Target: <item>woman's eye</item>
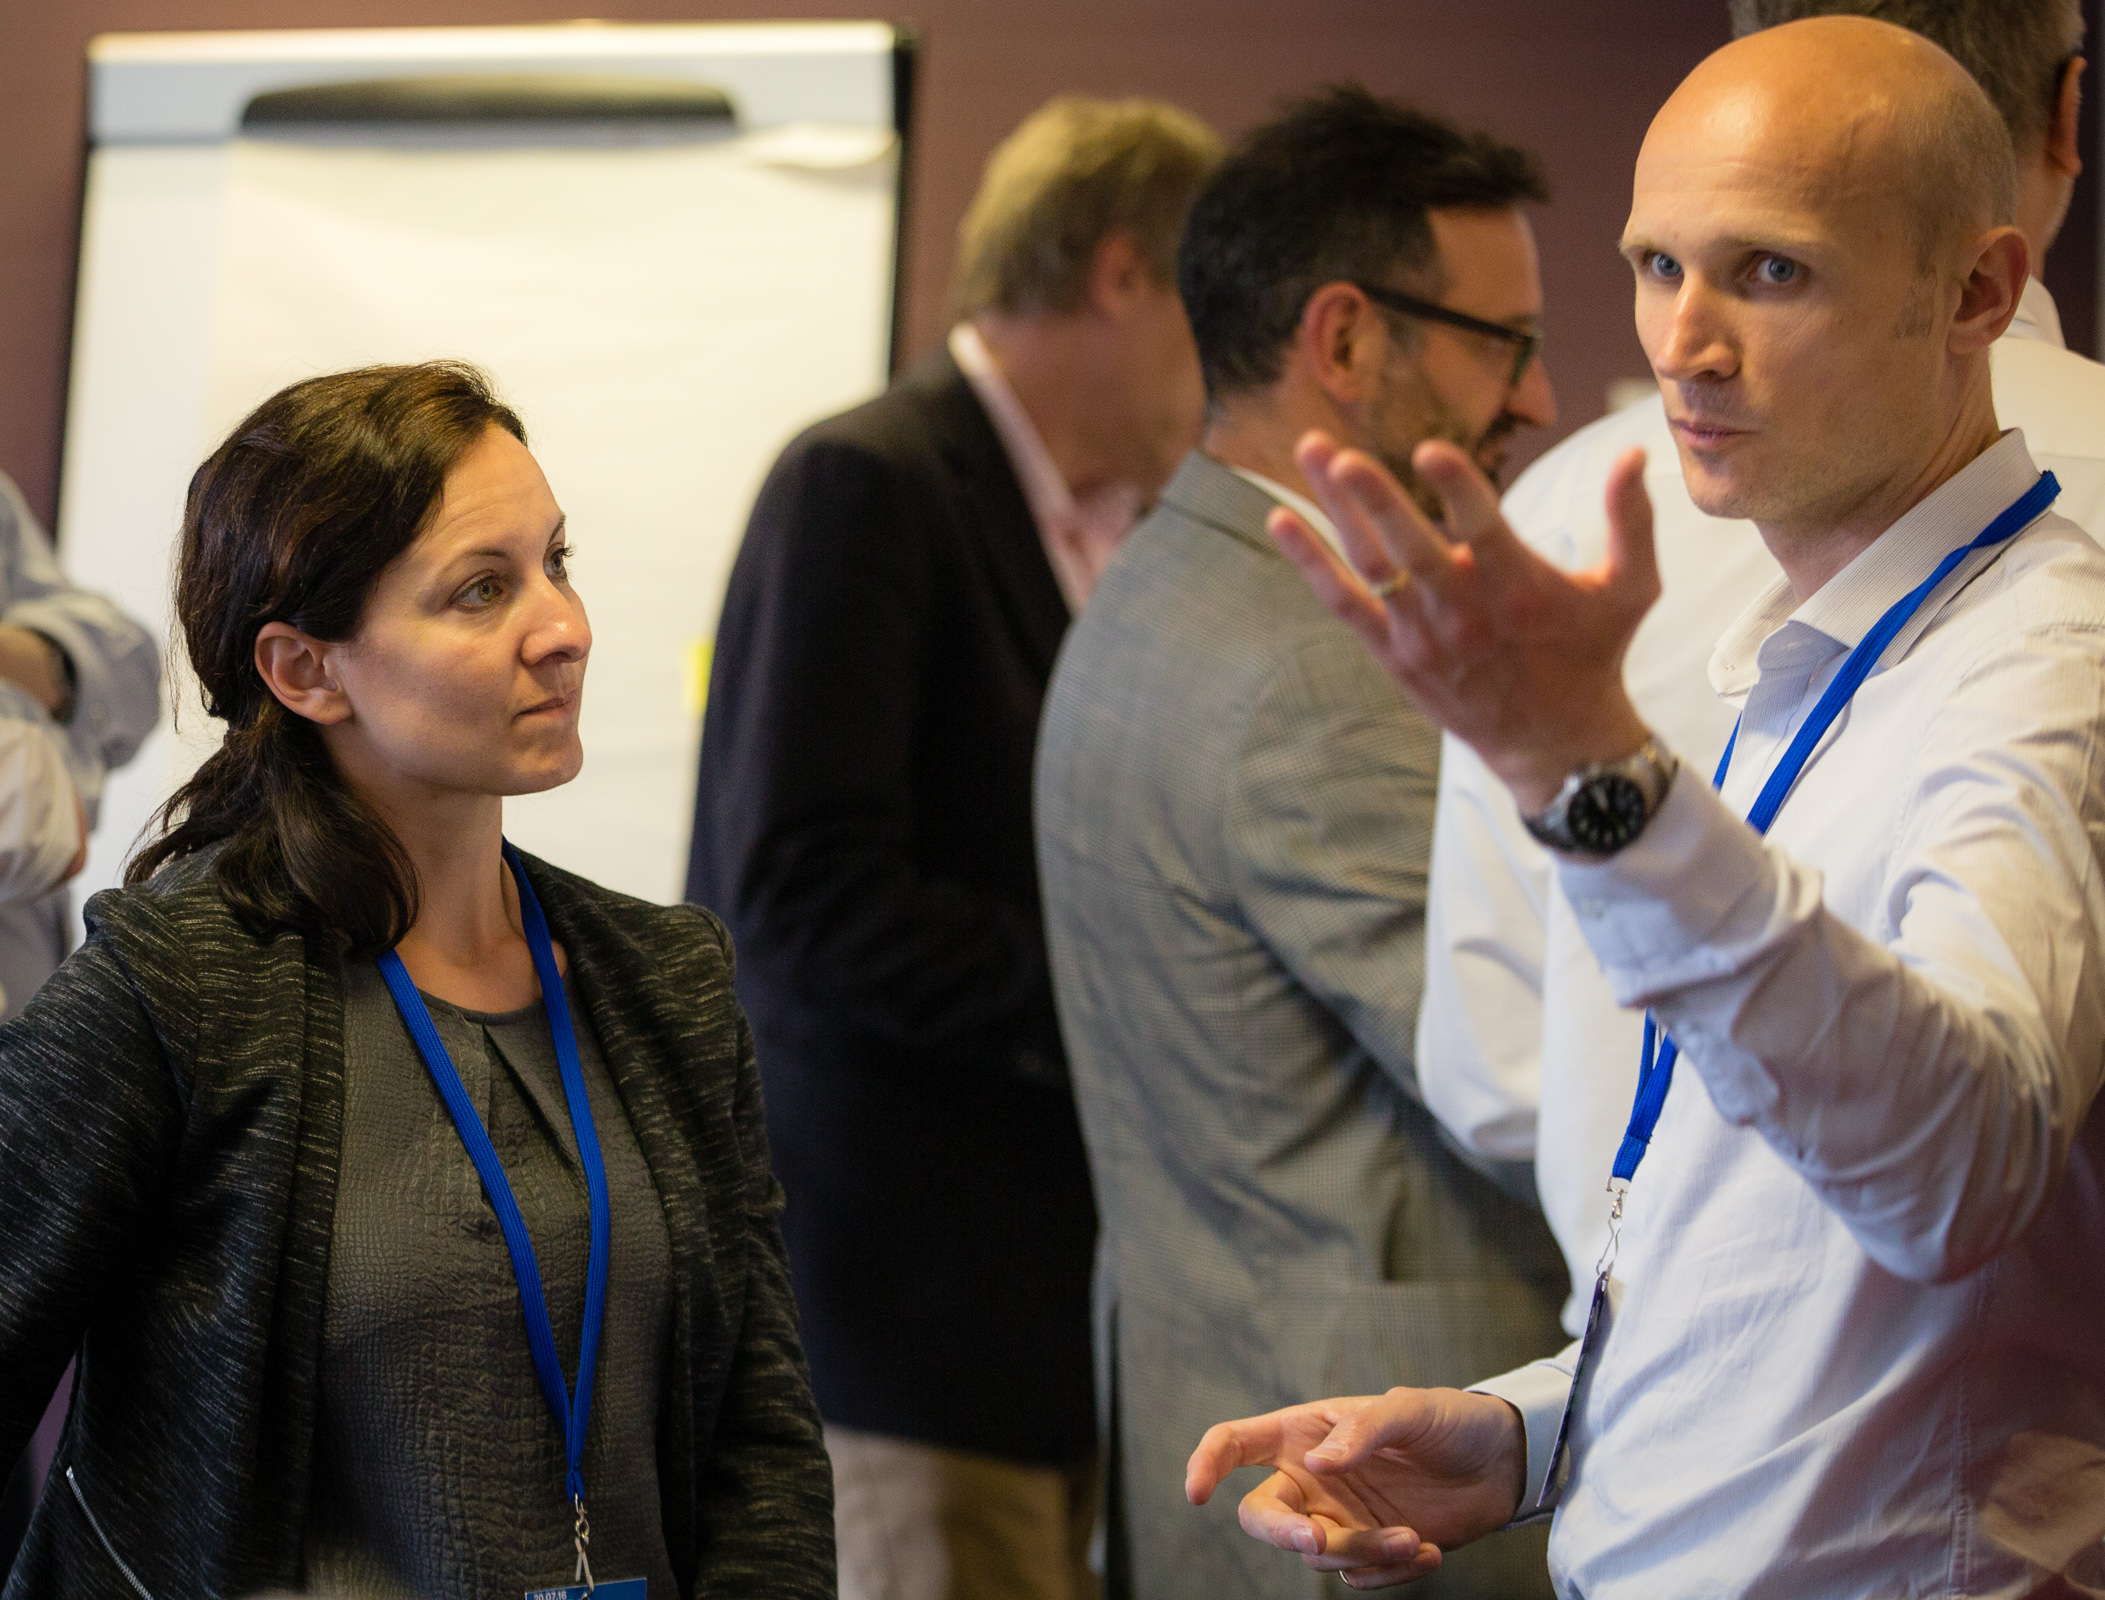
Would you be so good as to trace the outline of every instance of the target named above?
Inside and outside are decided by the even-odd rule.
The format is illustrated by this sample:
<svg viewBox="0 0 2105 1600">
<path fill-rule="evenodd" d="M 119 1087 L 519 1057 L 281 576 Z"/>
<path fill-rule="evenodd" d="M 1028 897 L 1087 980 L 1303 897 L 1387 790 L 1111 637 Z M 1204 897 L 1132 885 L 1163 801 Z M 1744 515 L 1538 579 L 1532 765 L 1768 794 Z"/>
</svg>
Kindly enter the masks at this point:
<svg viewBox="0 0 2105 1600">
<path fill-rule="evenodd" d="M 1756 268 L 1756 276 L 1761 283 L 1771 286 L 1781 286 L 1795 281 L 1800 271 L 1799 264 L 1787 258 L 1768 256 L 1761 259 Z"/>
<path fill-rule="evenodd" d="M 502 596 L 502 584 L 495 577 L 483 577 L 462 588 L 457 598 L 460 603 L 475 608 L 486 607 L 493 604 Z"/>
<path fill-rule="evenodd" d="M 567 577 L 568 564 L 575 554 L 574 547 L 566 545 L 550 552 L 547 561 L 547 569 L 551 577 L 561 579 Z"/>
</svg>

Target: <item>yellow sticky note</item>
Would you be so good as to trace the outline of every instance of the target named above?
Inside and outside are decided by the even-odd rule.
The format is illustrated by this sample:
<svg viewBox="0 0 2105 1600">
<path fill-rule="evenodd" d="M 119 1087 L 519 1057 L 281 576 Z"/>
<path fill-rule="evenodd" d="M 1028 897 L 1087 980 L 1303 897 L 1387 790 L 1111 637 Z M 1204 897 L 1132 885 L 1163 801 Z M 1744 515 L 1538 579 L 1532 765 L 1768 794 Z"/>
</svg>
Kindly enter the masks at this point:
<svg viewBox="0 0 2105 1600">
<path fill-rule="evenodd" d="M 685 668 L 686 705 L 691 714 L 699 716 L 704 712 L 713 657 L 714 639 L 710 637 L 693 641 L 687 646 Z"/>
</svg>

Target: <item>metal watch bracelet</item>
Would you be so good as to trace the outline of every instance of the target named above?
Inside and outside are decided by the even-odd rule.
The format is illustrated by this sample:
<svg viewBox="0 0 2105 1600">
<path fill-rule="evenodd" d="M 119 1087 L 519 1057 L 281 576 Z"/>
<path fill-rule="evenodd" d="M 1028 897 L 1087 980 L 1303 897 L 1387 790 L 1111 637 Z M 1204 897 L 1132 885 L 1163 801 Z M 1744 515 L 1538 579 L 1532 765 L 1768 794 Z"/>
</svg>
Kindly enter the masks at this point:
<svg viewBox="0 0 2105 1600">
<path fill-rule="evenodd" d="M 1654 736 L 1631 755 L 1612 762 L 1584 764 L 1569 776 L 1546 808 L 1520 818 L 1530 835 L 1547 847 L 1563 853 L 1599 858 L 1613 855 L 1635 841 L 1663 802 L 1680 763 Z"/>
</svg>

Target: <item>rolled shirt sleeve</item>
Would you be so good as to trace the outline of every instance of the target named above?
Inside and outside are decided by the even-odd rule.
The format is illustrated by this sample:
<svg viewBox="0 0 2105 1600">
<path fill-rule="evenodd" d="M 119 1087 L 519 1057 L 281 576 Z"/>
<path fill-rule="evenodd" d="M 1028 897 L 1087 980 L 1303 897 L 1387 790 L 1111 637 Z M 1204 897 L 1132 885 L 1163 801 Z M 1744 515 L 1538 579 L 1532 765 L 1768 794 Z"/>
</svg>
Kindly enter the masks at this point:
<svg viewBox="0 0 2105 1600">
<path fill-rule="evenodd" d="M 40 897 L 63 880 L 81 842 L 76 792 L 59 746 L 20 692 L 10 686 L 0 686 L 0 905 Z"/>
<path fill-rule="evenodd" d="M 103 597 L 74 587 L 62 573 L 47 535 L 30 514 L 13 484 L 0 476 L 0 621 L 41 633 L 64 651 L 73 668 L 76 701 L 70 722 L 51 731 L 64 745 L 71 774 L 92 820 L 96 812 L 104 773 L 130 760 L 158 721 L 160 657 L 151 634 Z"/>
</svg>

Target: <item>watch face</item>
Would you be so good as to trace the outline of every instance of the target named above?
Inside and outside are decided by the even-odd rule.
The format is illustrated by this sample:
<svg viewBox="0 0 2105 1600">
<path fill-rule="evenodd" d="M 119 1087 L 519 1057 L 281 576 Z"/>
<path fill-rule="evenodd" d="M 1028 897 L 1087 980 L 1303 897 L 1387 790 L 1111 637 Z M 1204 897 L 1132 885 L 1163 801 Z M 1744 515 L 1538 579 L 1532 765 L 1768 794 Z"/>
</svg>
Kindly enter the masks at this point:
<svg viewBox="0 0 2105 1600">
<path fill-rule="evenodd" d="M 1565 816 L 1566 826 L 1577 849 L 1594 854 L 1613 854 L 1641 833 L 1650 812 L 1643 789 L 1631 778 L 1619 773 L 1605 773 L 1588 780 L 1572 796 Z"/>
</svg>

